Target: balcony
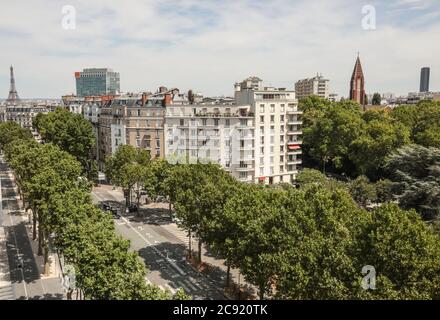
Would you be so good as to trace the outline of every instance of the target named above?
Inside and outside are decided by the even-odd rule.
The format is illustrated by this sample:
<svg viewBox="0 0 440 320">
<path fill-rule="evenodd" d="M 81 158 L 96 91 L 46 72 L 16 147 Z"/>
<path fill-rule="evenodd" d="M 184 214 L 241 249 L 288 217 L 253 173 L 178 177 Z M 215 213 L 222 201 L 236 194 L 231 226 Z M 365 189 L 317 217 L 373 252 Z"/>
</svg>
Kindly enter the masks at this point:
<svg viewBox="0 0 440 320">
<path fill-rule="evenodd" d="M 302 135 L 303 132 L 301 131 L 290 131 L 290 129 L 287 133 L 287 135 Z"/>
<path fill-rule="evenodd" d="M 287 155 L 300 155 L 302 154 L 302 150 L 300 149 L 296 149 L 298 150 L 289 150 L 287 151 Z"/>
<path fill-rule="evenodd" d="M 252 164 L 240 164 L 236 169 L 237 172 L 242 172 L 253 171 L 254 169 Z"/>
<path fill-rule="evenodd" d="M 297 111 L 291 110 L 287 110 L 287 114 L 290 115 L 302 115 L 303 113 L 302 111 L 296 110 Z"/>
<path fill-rule="evenodd" d="M 303 123 L 302 121 L 294 120 L 288 120 L 287 123 L 289 125 L 302 125 Z"/>
<path fill-rule="evenodd" d="M 291 141 L 287 141 L 287 145 L 290 146 L 294 146 L 292 147 L 302 145 L 303 142 L 300 140 L 295 141 L 293 140 L 289 140 Z M 290 147 L 289 149 L 291 149 Z"/>
<path fill-rule="evenodd" d="M 287 165 L 297 165 L 302 163 L 302 160 L 298 159 L 288 159 L 287 161 Z"/>
</svg>

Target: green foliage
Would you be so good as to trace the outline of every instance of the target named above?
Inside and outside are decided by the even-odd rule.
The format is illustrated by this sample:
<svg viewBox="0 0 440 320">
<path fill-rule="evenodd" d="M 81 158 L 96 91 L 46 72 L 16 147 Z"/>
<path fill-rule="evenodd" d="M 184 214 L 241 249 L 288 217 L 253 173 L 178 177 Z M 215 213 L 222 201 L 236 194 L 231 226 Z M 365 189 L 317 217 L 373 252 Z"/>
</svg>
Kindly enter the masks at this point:
<svg viewBox="0 0 440 320">
<path fill-rule="evenodd" d="M 114 154 L 106 159 L 105 172 L 107 179 L 113 184 L 122 188 L 129 193 L 127 200 L 128 204 L 131 200 L 131 193 L 134 189 L 136 193 L 138 201 L 139 203 L 141 187 L 148 183 L 148 180 L 153 178 L 153 175 L 151 171 L 151 160 L 149 152 L 146 150 L 134 147 L 130 145 L 121 145 Z"/>
<path fill-rule="evenodd" d="M 362 298 L 385 299 L 438 299 L 440 292 L 440 237 L 432 228 L 422 221 L 416 211 L 404 211 L 394 204 L 387 204 L 373 211 L 371 217 L 365 227 L 360 245 L 359 258 L 362 264 L 374 266 L 378 276 L 376 284 L 376 290 L 371 290 L 363 294 Z"/>
<path fill-rule="evenodd" d="M 440 149 L 436 148 L 427 148 L 416 145 L 412 145 L 399 149 L 388 158 L 387 167 L 390 173 L 390 178 L 394 183 L 394 191 L 401 206 L 406 209 L 414 208 L 420 213 L 425 220 L 438 219 L 440 212 Z"/>
<path fill-rule="evenodd" d="M 365 174 L 371 178 L 376 179 L 382 175 L 385 158 L 393 151 L 404 145 L 409 144 L 409 130 L 403 125 L 394 120 L 383 111 L 367 111 L 363 116 L 366 122 L 364 129 L 364 133 L 351 143 L 351 151 L 350 158 L 356 166 L 358 174 Z"/>
<path fill-rule="evenodd" d="M 76 285 L 83 292 L 86 299 L 174 299 L 171 294 L 151 285 L 147 285 L 145 279 L 147 271 L 137 254 L 129 251 L 130 242 L 116 235 L 113 219 L 109 213 L 105 213 L 92 204 L 90 193 L 90 185 L 81 176 L 84 167 L 77 161 L 78 154 L 73 155 L 66 151 L 68 147 L 62 148 L 51 143 L 39 144 L 34 141 L 32 135 L 13 124 L 0 124 L 0 137 L 5 156 L 15 173 L 20 191 L 26 198 L 33 211 L 34 221 L 34 234 L 38 225 L 39 250 L 44 255 L 45 269 L 48 265 L 49 244 L 52 243 L 64 258 L 65 262 L 74 266 L 76 275 Z M 41 115 L 36 122 L 40 129 L 50 128 L 45 134 L 52 131 L 51 122 Z M 149 158 L 142 152 L 136 154 L 136 161 L 143 168 L 149 163 Z M 189 299 L 183 292 L 179 292 L 175 299 Z M 50 139 L 61 144 L 63 140 Z M 6 140 L 5 135 L 10 135 Z"/>
<path fill-rule="evenodd" d="M 22 140 L 29 140 L 33 139 L 32 133 L 27 129 L 22 128 L 17 122 L 8 121 L 6 122 L 0 123 L 0 146 L 2 149 L 9 145 L 13 145 L 15 141 Z"/>
<path fill-rule="evenodd" d="M 378 93 L 374 93 L 371 103 L 373 105 L 380 105 L 381 103 L 381 95 Z"/>
<path fill-rule="evenodd" d="M 81 163 L 90 180 L 97 179 L 97 169 L 95 161 L 93 161 L 93 151 L 96 141 L 91 123 L 78 114 L 74 114 L 63 108 L 58 108 L 53 112 L 46 114 L 38 114 L 34 122 L 34 126 L 39 132 L 44 141 L 53 143 L 72 155 Z"/>
<path fill-rule="evenodd" d="M 422 101 L 418 105 L 404 106 L 399 106 L 392 111 L 392 116 L 410 129 L 412 142 L 427 147 L 440 147 L 440 102 Z"/>
<path fill-rule="evenodd" d="M 377 197 L 376 189 L 375 185 L 370 183 L 369 179 L 365 176 L 360 176 L 353 180 L 348 183 L 348 189 L 350 193 L 353 198 L 361 207 L 366 208 L 368 204 L 370 204 L 375 201 L 376 201 Z"/>
<path fill-rule="evenodd" d="M 306 168 L 302 170 L 301 170 L 296 177 L 296 179 L 297 183 L 301 186 L 312 183 L 320 184 L 324 184 L 327 180 L 324 174 L 322 174 L 319 170 Z"/>
</svg>

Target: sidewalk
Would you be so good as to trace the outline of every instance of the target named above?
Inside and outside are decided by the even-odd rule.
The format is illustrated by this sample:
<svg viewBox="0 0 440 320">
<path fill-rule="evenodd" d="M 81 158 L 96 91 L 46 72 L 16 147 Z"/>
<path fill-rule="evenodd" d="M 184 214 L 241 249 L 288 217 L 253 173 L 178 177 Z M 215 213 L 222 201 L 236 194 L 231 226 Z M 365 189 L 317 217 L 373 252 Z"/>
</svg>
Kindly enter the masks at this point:
<svg viewBox="0 0 440 320">
<path fill-rule="evenodd" d="M 32 223 L 23 208 L 23 203 L 20 199 L 13 175 L 9 174 L 12 182 L 14 190 L 17 195 L 15 198 L 19 214 L 17 216 L 22 223 L 24 224 L 27 235 L 32 251 L 34 259 L 42 285 L 44 293 L 47 298 L 45 299 L 66 299 L 66 294 L 62 284 L 62 273 L 59 265 L 58 258 L 56 253 L 51 253 L 49 256 L 49 272 L 46 276 L 44 273 L 44 257 L 38 255 L 38 240 L 32 240 L 33 233 L 32 230 Z"/>
</svg>

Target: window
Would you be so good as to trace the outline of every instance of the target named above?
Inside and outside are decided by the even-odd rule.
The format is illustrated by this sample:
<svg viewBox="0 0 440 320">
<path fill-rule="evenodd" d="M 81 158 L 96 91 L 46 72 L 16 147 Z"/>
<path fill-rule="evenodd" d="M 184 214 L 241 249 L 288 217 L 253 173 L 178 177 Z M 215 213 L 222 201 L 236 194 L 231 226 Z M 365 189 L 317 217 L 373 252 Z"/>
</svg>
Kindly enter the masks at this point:
<svg viewBox="0 0 440 320">
<path fill-rule="evenodd" d="M 264 144 L 264 140 L 265 140 L 264 136 L 261 136 L 260 139 L 260 143 L 263 144 Z"/>
<path fill-rule="evenodd" d="M 280 161 L 281 163 L 284 162 L 284 157 L 282 154 L 280 157 Z"/>
<path fill-rule="evenodd" d="M 180 126 L 184 126 L 184 119 L 180 119 Z"/>
<path fill-rule="evenodd" d="M 261 147 L 260 149 L 260 153 L 263 154 L 264 154 L 264 147 Z"/>
<path fill-rule="evenodd" d="M 264 174 L 264 168 L 260 168 L 260 176 L 263 176 Z"/>
<path fill-rule="evenodd" d="M 270 122 L 273 123 L 275 122 L 275 117 L 276 116 L 272 115 L 270 117 Z"/>
<path fill-rule="evenodd" d="M 263 135 L 264 135 L 264 130 L 265 132 L 264 127 L 265 126 L 261 126 L 260 129 L 260 134 Z"/>
<path fill-rule="evenodd" d="M 272 104 L 270 106 L 270 112 L 273 113 L 275 112 L 275 106 L 276 105 Z"/>
<path fill-rule="evenodd" d="M 284 119 L 285 119 L 284 115 L 280 115 L 280 122 L 283 123 L 284 123 Z"/>
<path fill-rule="evenodd" d="M 136 147 L 138 147 L 139 149 L 140 145 L 140 141 L 138 138 L 136 141 Z"/>
<path fill-rule="evenodd" d="M 260 160 L 260 166 L 264 166 L 264 157 L 261 157 Z"/>
<path fill-rule="evenodd" d="M 196 136 L 196 130 L 195 129 L 191 129 L 191 136 L 194 136 L 192 137 Z"/>
<path fill-rule="evenodd" d="M 284 152 L 284 146 L 280 146 L 280 152 Z"/>
<path fill-rule="evenodd" d="M 281 112 L 285 112 L 285 104 L 281 104 L 280 107 L 281 111 L 280 109 Z"/>
<path fill-rule="evenodd" d="M 160 139 L 156 139 L 156 148 L 160 148 Z"/>
<path fill-rule="evenodd" d="M 141 110 L 139 109 L 137 109 L 137 116 L 140 117 L 141 115 Z"/>
<path fill-rule="evenodd" d="M 157 149 L 156 152 L 156 156 L 159 157 L 160 157 L 160 149 Z"/>
<path fill-rule="evenodd" d="M 272 167 L 270 167 L 270 174 L 273 175 L 274 173 L 274 168 Z"/>
<path fill-rule="evenodd" d="M 284 128 L 285 128 L 283 124 L 280 128 L 280 133 L 284 133 Z"/>
<path fill-rule="evenodd" d="M 273 154 L 274 152 L 274 146 L 271 146 L 270 149 L 270 153 Z"/>
<path fill-rule="evenodd" d="M 243 179 L 247 178 L 247 172 L 240 172 L 239 175 L 240 179 Z"/>
<path fill-rule="evenodd" d="M 270 158 L 270 164 L 273 164 L 274 162 L 274 158 L 272 155 Z"/>
<path fill-rule="evenodd" d="M 260 116 L 260 123 L 264 123 L 264 116 Z"/>
<path fill-rule="evenodd" d="M 225 164 L 226 168 L 229 168 L 230 166 L 230 162 L 228 161 L 227 160 Z"/>
<path fill-rule="evenodd" d="M 205 126 L 207 125 L 207 119 L 202 119 L 202 125 Z"/>
<path fill-rule="evenodd" d="M 230 127 L 230 119 L 226 119 L 225 122 L 225 127 Z"/>
<path fill-rule="evenodd" d="M 270 136 L 270 143 L 273 144 L 274 142 L 274 136 Z"/>
<path fill-rule="evenodd" d="M 240 125 L 243 126 L 247 126 L 247 119 L 240 119 Z"/>
<path fill-rule="evenodd" d="M 214 119 L 214 126 L 218 126 L 219 124 L 219 119 Z"/>
<path fill-rule="evenodd" d="M 264 113 L 264 104 L 261 104 L 260 107 L 260 113 Z"/>
<path fill-rule="evenodd" d="M 284 135 L 280 135 L 280 142 L 283 143 L 284 141 Z"/>
<path fill-rule="evenodd" d="M 136 129 L 136 137 L 139 138 L 140 136 L 140 130 L 138 129 Z"/>
</svg>

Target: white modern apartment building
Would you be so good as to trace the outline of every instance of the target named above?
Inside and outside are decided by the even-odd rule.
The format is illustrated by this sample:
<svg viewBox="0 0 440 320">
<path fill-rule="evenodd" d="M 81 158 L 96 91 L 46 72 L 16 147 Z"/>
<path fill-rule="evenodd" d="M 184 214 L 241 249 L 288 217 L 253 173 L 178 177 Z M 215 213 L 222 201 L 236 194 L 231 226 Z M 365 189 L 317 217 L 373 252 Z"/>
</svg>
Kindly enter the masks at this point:
<svg viewBox="0 0 440 320">
<path fill-rule="evenodd" d="M 309 96 L 314 95 L 327 99 L 329 99 L 329 80 L 324 78 L 322 75 L 317 74 L 317 76 L 310 78 L 300 80 L 295 83 L 295 91 L 297 99 L 301 99 Z"/>
<path fill-rule="evenodd" d="M 188 104 L 178 106 L 168 105 L 166 108 L 164 129 L 165 135 L 165 155 L 168 161 L 181 163 L 210 162 L 218 163 L 240 181 L 251 182 L 255 181 L 255 167 L 254 163 L 255 155 L 254 145 L 255 141 L 254 130 L 255 119 L 249 105 L 238 106 L 233 104 Z"/>
<path fill-rule="evenodd" d="M 284 88 L 263 87 L 262 80 L 256 77 L 251 77 L 241 82 L 235 84 L 235 99 L 238 106 L 250 106 L 250 112 L 253 116 L 255 141 L 254 142 L 254 155 L 255 159 L 254 182 L 269 184 L 274 184 L 282 182 L 293 182 L 296 178 L 298 171 L 298 166 L 302 163 L 300 158 L 302 141 L 301 139 L 302 131 L 302 122 L 300 118 L 302 112 L 298 110 L 298 103 L 295 95 L 295 91 Z"/>
</svg>

